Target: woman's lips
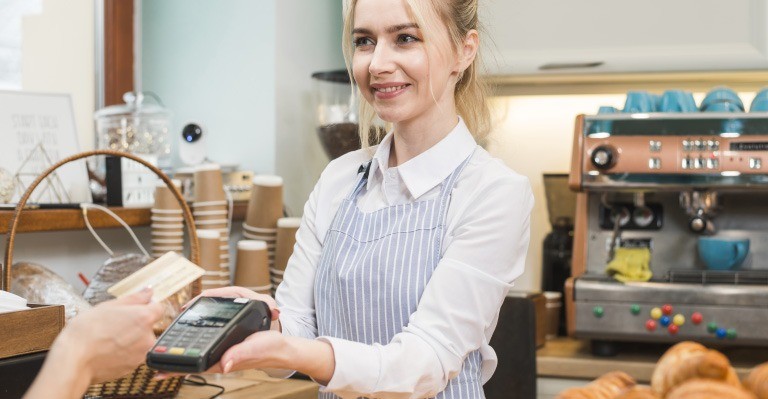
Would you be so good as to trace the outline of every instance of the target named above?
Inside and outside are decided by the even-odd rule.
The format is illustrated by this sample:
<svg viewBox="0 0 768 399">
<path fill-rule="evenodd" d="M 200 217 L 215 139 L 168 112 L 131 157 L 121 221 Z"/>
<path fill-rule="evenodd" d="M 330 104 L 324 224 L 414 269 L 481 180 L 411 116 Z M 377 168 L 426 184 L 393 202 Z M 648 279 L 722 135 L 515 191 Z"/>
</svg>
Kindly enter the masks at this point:
<svg viewBox="0 0 768 399">
<path fill-rule="evenodd" d="M 371 85 L 375 98 L 382 100 L 390 99 L 395 97 L 401 94 L 407 90 L 410 84 L 389 84 L 385 85 Z"/>
</svg>

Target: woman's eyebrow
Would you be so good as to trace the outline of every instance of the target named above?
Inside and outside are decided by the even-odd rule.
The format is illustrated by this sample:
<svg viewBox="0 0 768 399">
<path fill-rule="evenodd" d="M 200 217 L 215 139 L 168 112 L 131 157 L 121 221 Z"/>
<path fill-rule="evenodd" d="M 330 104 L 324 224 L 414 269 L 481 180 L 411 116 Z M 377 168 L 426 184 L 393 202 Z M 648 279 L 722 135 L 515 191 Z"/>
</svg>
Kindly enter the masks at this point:
<svg viewBox="0 0 768 399">
<path fill-rule="evenodd" d="M 389 34 L 404 30 L 413 28 L 414 29 L 419 29 L 418 24 L 414 23 L 408 23 L 404 24 L 400 24 L 391 26 L 386 28 L 385 32 Z M 372 31 L 368 29 L 364 28 L 354 28 L 352 31 L 353 34 L 358 34 L 371 35 Z"/>
</svg>

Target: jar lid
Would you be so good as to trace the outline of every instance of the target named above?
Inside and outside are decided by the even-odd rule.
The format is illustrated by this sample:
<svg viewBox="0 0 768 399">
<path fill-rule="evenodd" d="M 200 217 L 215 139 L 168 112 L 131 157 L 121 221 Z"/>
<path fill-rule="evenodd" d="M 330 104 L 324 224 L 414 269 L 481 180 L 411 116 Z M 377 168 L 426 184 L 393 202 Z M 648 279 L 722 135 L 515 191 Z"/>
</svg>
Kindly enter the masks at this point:
<svg viewBox="0 0 768 399">
<path fill-rule="evenodd" d="M 162 103 L 156 95 L 152 94 L 145 96 L 145 93 L 138 93 L 128 92 L 123 95 L 123 100 L 125 104 L 114 105 L 108 106 L 97 111 L 93 114 L 95 119 L 119 115 L 158 116 L 170 117 L 170 112 L 162 106 Z M 148 98 L 152 98 L 155 103 L 144 101 Z"/>
</svg>

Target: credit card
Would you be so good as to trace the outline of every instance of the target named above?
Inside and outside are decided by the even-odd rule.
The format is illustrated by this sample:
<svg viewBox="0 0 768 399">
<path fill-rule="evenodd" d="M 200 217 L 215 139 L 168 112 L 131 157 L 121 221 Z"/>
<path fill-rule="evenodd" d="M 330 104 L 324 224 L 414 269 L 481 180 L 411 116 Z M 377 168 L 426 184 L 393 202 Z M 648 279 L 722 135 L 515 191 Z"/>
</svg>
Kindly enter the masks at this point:
<svg viewBox="0 0 768 399">
<path fill-rule="evenodd" d="M 146 287 L 151 287 L 153 291 L 152 302 L 159 302 L 169 297 L 205 274 L 205 270 L 175 252 L 171 251 L 165 254 L 114 285 L 106 291 L 117 298 L 135 293 Z"/>
</svg>

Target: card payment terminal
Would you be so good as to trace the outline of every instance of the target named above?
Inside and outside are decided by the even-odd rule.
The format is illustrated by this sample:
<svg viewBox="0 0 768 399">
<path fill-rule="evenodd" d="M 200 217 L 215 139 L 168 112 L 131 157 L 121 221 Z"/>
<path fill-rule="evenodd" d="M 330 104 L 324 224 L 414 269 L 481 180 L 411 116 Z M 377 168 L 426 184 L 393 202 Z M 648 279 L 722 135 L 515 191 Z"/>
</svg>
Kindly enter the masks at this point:
<svg viewBox="0 0 768 399">
<path fill-rule="evenodd" d="M 256 332 L 270 329 L 271 313 L 267 304 L 261 301 L 244 298 L 199 297 L 194 303 L 181 314 L 161 336 L 147 355 L 147 365 L 152 368 L 165 371 L 194 373 L 203 372 L 220 361 L 221 357 L 228 348 L 243 341 L 247 337 Z"/>
</svg>

